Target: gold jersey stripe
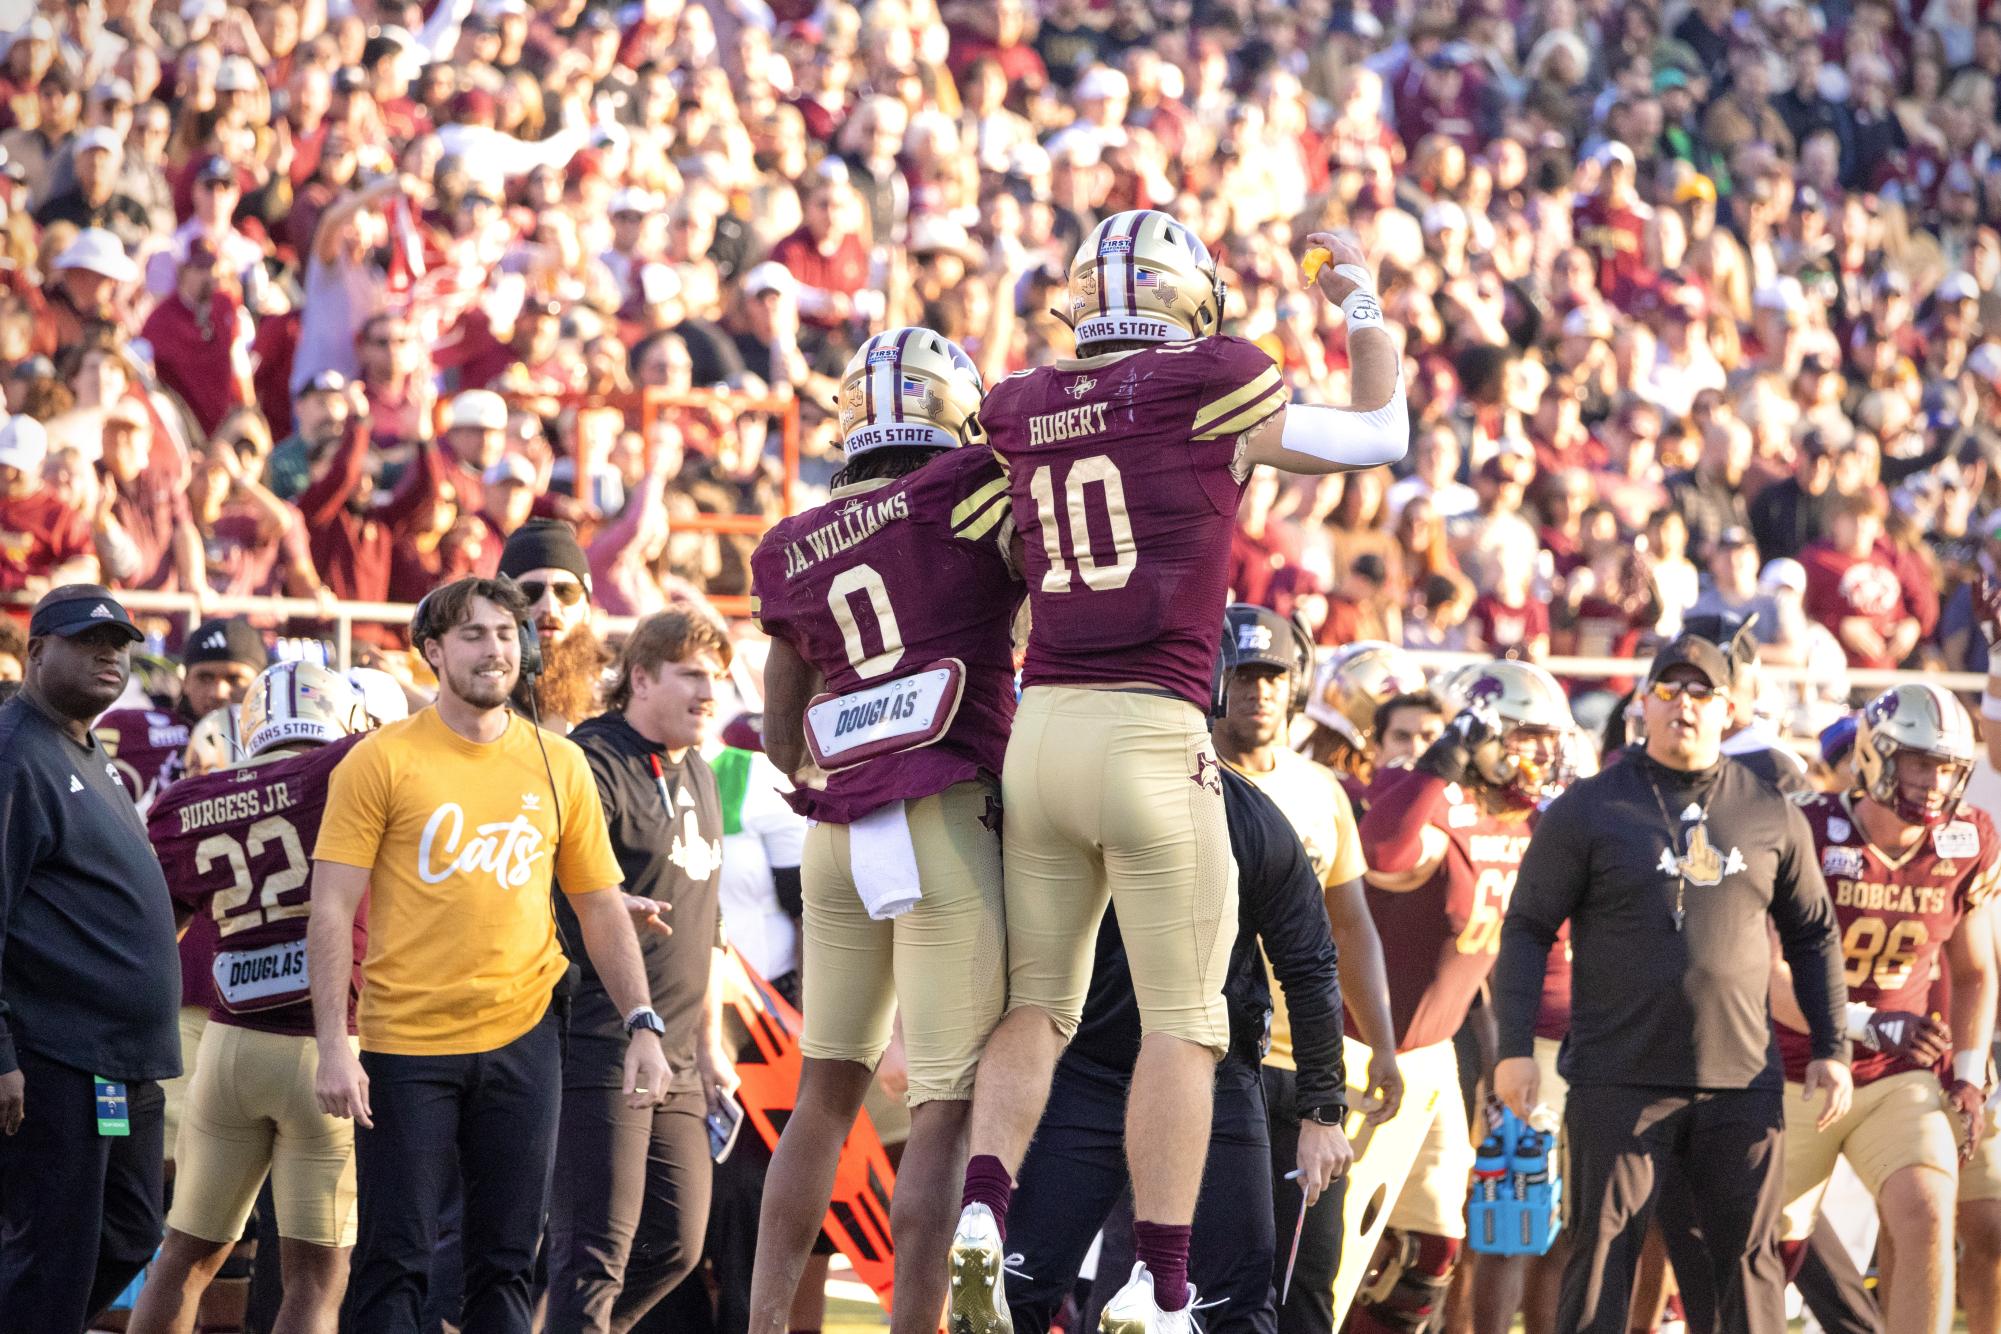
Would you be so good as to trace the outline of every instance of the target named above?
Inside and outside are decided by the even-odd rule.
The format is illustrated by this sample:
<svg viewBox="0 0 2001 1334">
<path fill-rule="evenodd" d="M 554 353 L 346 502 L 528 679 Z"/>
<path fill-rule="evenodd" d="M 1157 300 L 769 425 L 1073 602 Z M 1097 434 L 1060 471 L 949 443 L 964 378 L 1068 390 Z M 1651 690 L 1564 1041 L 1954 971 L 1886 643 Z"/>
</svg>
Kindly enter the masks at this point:
<svg viewBox="0 0 2001 1334">
<path fill-rule="evenodd" d="M 1253 426 L 1285 405 L 1286 399 L 1282 389 L 1275 386 L 1274 392 L 1264 395 L 1236 414 L 1209 427 L 1198 431 L 1193 439 L 1200 440 L 1225 438 L 1239 433 Z"/>
<path fill-rule="evenodd" d="M 1199 408 L 1192 423 L 1194 429 L 1200 430 L 1209 423 L 1239 410 L 1246 404 L 1263 395 L 1279 383 L 1281 373 L 1274 364 L 1251 381 Z"/>
<path fill-rule="evenodd" d="M 987 535 L 1001 519 L 1012 512 L 1008 497 L 1003 496 L 998 498 L 983 512 L 966 523 L 955 528 L 955 535 L 969 541 L 978 541 Z"/>
<path fill-rule="evenodd" d="M 955 506 L 950 517 L 951 526 L 956 528 L 983 509 L 996 494 L 1004 490 L 1008 484 L 1006 478 L 997 478 L 976 490 Z"/>
</svg>

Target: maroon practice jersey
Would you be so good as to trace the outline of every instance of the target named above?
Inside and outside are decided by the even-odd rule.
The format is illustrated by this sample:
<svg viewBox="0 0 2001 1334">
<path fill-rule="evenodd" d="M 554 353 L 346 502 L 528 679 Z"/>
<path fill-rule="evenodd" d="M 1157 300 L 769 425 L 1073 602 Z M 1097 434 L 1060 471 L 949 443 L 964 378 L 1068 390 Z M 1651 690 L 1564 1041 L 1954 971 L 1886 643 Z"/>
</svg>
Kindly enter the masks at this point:
<svg viewBox="0 0 2001 1334">
<path fill-rule="evenodd" d="M 181 775 L 183 756 L 190 737 L 190 726 L 173 713 L 151 709 L 116 709 L 102 715 L 92 728 L 143 817 L 161 791 Z"/>
<path fill-rule="evenodd" d="M 1141 682 L 1167 690 L 1207 712 L 1226 598 L 1231 540 L 1244 481 L 1235 472 L 1238 439 L 1288 401 L 1285 386 L 1271 358 L 1255 344 L 1233 337 L 1215 337 L 1058 363 L 1012 375 L 988 392 L 981 415 L 994 449 L 1009 470 L 1014 520 L 1023 538 L 1032 617 L 1023 686 Z"/>
<path fill-rule="evenodd" d="M 931 795 L 982 773 L 1000 773 L 1014 711 L 1012 625 L 1024 593 L 1006 553 L 1011 535 L 1004 475 L 990 451 L 975 447 L 946 452 L 893 481 L 865 481 L 838 488 L 827 503 L 782 521 L 768 532 L 752 556 L 753 614 L 766 633 L 783 639 L 822 674 L 826 693 L 841 694 L 895 680 L 955 658 L 964 668 L 962 697 L 948 727 L 932 743 L 832 771 L 823 790 L 798 788 L 787 799 L 808 818 L 847 824 L 888 803 Z"/>
<path fill-rule="evenodd" d="M 1529 823 L 1486 815 L 1474 795 L 1419 770 L 1395 770 L 1380 775 L 1370 792 L 1370 808 L 1360 827 L 1364 852 L 1372 871 L 1393 874 L 1414 868 L 1421 860 L 1422 829 L 1428 825 L 1446 836 L 1447 846 L 1438 869 L 1423 885 L 1396 893 L 1367 885 L 1366 899 L 1383 947 L 1399 1050 L 1411 1050 L 1448 1040 L 1457 1032 L 1497 956 L 1501 926 L 1530 835 Z"/>
<path fill-rule="evenodd" d="M 253 1008 L 272 995 L 284 996 L 304 990 L 303 950 L 310 906 L 311 851 L 317 839 L 332 770 L 360 738 L 352 737 L 312 750 L 244 764 L 177 782 L 156 802 L 149 819 L 149 834 L 174 897 L 214 922 L 218 937 L 212 1021 L 286 1035 L 311 1035 L 314 1031 L 310 1000 L 305 997 L 266 1008 Z M 365 913 L 358 911 L 354 931 L 354 956 L 358 963 L 366 953 Z M 233 993 L 242 997 L 233 1009 L 223 997 Z M 351 989 L 348 1023 L 353 1032 L 353 993 Z"/>
<path fill-rule="evenodd" d="M 1849 1001 L 1887 1010 L 1926 1014 L 1941 949 L 1967 911 L 1985 900 L 2001 881 L 2001 840 L 1987 814 L 1963 803 L 1954 820 L 1930 829 L 1910 852 L 1894 859 L 1868 842 L 1849 796 L 1815 793 L 1801 799 L 1840 927 Z M 1868 1050 L 1856 1044 L 1850 1066 L 1857 1086 L 1920 1067 L 1893 1053 Z M 1812 1057 L 1808 1035 L 1774 1021 L 1787 1079 L 1801 1082 Z"/>
</svg>

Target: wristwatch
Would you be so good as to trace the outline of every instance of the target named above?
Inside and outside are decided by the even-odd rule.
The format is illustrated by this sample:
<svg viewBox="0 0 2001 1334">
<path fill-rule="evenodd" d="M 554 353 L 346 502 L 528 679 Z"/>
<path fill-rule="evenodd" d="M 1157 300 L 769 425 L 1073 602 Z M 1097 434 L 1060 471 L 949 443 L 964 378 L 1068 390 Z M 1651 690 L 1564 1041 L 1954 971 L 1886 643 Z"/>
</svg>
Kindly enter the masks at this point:
<svg viewBox="0 0 2001 1334">
<path fill-rule="evenodd" d="M 1349 1111 L 1344 1103 L 1334 1102 L 1301 1111 L 1301 1120 L 1324 1126 L 1341 1127 Z"/>
<path fill-rule="evenodd" d="M 623 1026 L 626 1033 L 629 1038 L 641 1030 L 646 1030 L 664 1038 L 665 1032 L 664 1023 L 656 1011 L 649 1006 L 643 1006 L 636 1009 L 626 1016 Z"/>
</svg>

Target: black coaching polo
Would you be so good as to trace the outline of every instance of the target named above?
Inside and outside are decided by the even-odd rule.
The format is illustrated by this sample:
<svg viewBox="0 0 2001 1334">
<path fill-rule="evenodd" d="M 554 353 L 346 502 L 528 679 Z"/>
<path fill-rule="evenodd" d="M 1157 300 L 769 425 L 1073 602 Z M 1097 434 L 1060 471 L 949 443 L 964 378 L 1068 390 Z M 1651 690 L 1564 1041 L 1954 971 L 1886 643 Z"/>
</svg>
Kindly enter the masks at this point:
<svg viewBox="0 0 2001 1334">
<path fill-rule="evenodd" d="M 1768 1009 L 1769 925 L 1775 926 L 1810 1028 L 1814 1057 L 1845 1059 L 1843 964 L 1834 914 L 1803 812 L 1776 789 L 1733 760 L 1693 773 L 1667 768 L 1635 748 L 1600 774 L 1574 784 L 1543 812 L 1518 873 L 1494 973 L 1501 1058 L 1531 1056 L 1548 950 L 1564 920 L 1571 921 L 1574 1009 L 1561 1067 L 1569 1083 L 1701 1090 L 1781 1087 L 1782 1077 Z M 1684 915 L 1678 930 L 1675 915 L 1678 891 Z"/>
<path fill-rule="evenodd" d="M 0 1021 L 0 1074 L 18 1069 L 17 1047 L 91 1075 L 129 1082 L 168 1079 L 181 1073 L 177 1017 L 181 988 L 173 903 L 143 823 L 109 756 L 95 740 L 81 746 L 46 712 L 22 693 L 0 707 Z"/>
</svg>

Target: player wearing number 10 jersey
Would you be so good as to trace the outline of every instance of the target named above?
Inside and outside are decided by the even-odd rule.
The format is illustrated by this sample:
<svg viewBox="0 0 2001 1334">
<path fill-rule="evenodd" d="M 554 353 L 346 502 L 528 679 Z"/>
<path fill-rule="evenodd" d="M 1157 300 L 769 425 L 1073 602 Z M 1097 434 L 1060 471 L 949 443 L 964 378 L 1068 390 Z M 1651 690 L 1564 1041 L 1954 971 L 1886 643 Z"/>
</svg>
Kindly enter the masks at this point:
<svg viewBox="0 0 2001 1334">
<path fill-rule="evenodd" d="M 964 351 L 933 331 L 908 327 L 872 337 L 846 367 L 840 407 L 846 462 L 827 503 L 774 526 L 752 556 L 754 614 L 773 641 L 766 671 L 765 750 L 777 765 L 796 774 L 810 757 L 826 774 L 824 790 L 802 784 L 789 798 L 813 823 L 802 858 L 804 1063 L 798 1100 L 775 1153 L 763 1196 L 749 1318 L 753 1334 L 782 1334 L 801 1272 L 827 1206 L 838 1153 L 900 1014 L 908 1062 L 912 1124 L 893 1204 L 897 1334 L 932 1334 L 942 1302 L 954 1180 L 979 1053 L 1005 1002 L 998 777 L 1014 707 L 1012 625 L 1023 594 L 1009 554 L 1013 534 L 1004 475 L 979 438 L 980 377 Z"/>
<path fill-rule="evenodd" d="M 1885 690 L 1862 709 L 1854 751 L 1862 792 L 1812 795 L 1802 799 L 1842 935 L 1855 1093 L 1849 1112 L 1823 1130 L 1801 1088 L 1811 1046 L 1782 964 L 1772 986 L 1778 1045 L 1785 1068 L 1785 1242 L 1807 1239 L 1837 1155 L 1844 1156 L 1876 1198 L 1895 1263 L 1885 1267 L 1880 1293 L 1888 1330 L 1942 1331 L 1950 1327 L 1954 1292 L 1954 1186 L 1981 1126 L 1996 998 L 1989 899 L 2001 878 L 2001 843 L 1986 813 L 1960 803 L 1978 748 L 1972 720 L 1953 695 L 1927 683 Z M 1929 1012 L 1935 972 L 1942 963 L 1951 985 L 1949 1033 Z M 1960 1179 L 1959 1196 L 1975 1199 L 1970 1180 Z M 1955 1048 L 1948 1074 L 1942 1053 Z"/>
<path fill-rule="evenodd" d="M 981 417 L 1007 473 L 1032 613 L 1022 701 L 1003 772 L 1010 1011 L 982 1057 L 963 1210 L 951 1257 L 953 1334 L 1000 1334 L 1008 1323 L 1001 1281 L 1009 1184 L 1041 1114 L 1055 1063 L 1081 1015 L 1099 917 L 1115 900 L 1145 1036 L 1129 1096 L 1127 1146 L 1135 1187 L 1139 1266 L 1103 1315 L 1108 1331 L 1187 1327 L 1186 1245 L 1208 1142 L 1213 1065 L 1229 1043 L 1221 986 L 1238 915 L 1219 764 L 1207 732 L 1231 530 L 1250 467 L 1260 462 L 1311 474 L 1401 459 L 1409 438 L 1395 352 L 1358 248 L 1318 236 L 1337 261 L 1318 281 L 1347 314 L 1357 398 L 1374 411 L 1293 406 L 1277 366 L 1252 343 L 1218 334 L 1225 296 L 1213 259 L 1193 232 L 1163 212 L 1137 209 L 1100 222 L 1071 262 L 1068 294 L 1078 356 L 1014 375 L 989 392 Z"/>
<path fill-rule="evenodd" d="M 319 832 L 330 775 L 368 726 L 368 716 L 345 678 L 316 665 L 289 661 L 268 668 L 251 684 L 241 716 L 246 763 L 175 783 L 151 808 L 148 830 L 175 898 L 213 921 L 217 934 L 210 1019 L 197 1050 L 175 1154 L 176 1184 L 165 1246 L 131 1320 L 130 1330 L 150 1334 L 190 1327 L 202 1292 L 238 1238 L 268 1172 L 272 1183 L 286 1279 L 280 1326 L 313 1329 L 332 1321 L 346 1281 L 346 1250 L 355 1239 L 356 1172 L 352 1123 L 323 1114 L 314 1097 L 317 1057 L 306 964 L 306 937 L 311 889 L 310 851 Z M 356 918 L 355 957 L 364 953 L 365 927 Z"/>
</svg>

